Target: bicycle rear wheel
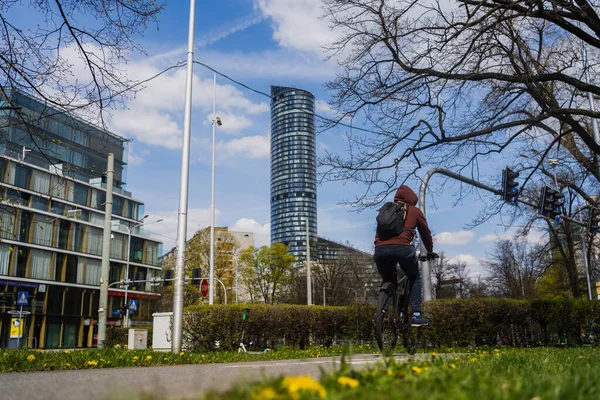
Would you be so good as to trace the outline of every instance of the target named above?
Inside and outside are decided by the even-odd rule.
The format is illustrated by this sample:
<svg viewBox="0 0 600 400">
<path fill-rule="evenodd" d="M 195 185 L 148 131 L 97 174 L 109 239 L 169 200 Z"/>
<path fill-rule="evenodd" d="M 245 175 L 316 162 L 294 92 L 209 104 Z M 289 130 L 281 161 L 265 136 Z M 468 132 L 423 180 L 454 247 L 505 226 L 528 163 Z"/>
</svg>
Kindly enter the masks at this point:
<svg viewBox="0 0 600 400">
<path fill-rule="evenodd" d="M 380 350 L 383 355 L 388 356 L 392 354 L 397 344 L 398 336 L 398 317 L 395 290 L 391 284 L 385 284 L 380 291 L 378 305 L 375 320 L 375 330 L 377 343 Z"/>
<path fill-rule="evenodd" d="M 399 301 L 401 308 L 401 312 L 399 316 L 399 329 L 402 336 L 404 346 L 408 354 L 414 354 L 417 352 L 421 338 L 421 328 L 411 326 L 412 310 L 409 299 L 408 281 L 407 281 Z"/>
</svg>

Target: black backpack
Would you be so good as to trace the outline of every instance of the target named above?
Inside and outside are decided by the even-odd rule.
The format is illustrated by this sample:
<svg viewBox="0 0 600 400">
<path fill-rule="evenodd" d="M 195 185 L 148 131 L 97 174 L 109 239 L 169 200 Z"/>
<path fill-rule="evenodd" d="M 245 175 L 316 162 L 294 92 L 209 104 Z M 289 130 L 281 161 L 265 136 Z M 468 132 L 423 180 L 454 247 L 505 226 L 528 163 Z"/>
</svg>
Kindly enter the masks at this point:
<svg viewBox="0 0 600 400">
<path fill-rule="evenodd" d="M 377 235 L 383 240 L 398 236 L 404 231 L 404 226 L 408 205 L 408 204 L 401 202 L 386 202 L 379 210 L 379 212 L 376 218 L 377 224 Z"/>
</svg>

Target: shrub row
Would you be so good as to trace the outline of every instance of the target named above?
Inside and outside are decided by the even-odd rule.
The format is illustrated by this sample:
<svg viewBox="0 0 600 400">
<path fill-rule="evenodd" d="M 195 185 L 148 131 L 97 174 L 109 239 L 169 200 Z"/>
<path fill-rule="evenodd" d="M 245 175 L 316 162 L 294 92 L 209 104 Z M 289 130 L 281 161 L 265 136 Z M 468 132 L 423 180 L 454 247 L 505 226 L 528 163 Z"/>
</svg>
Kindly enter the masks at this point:
<svg viewBox="0 0 600 400">
<path fill-rule="evenodd" d="M 583 300 L 573 301 L 523 301 L 500 299 L 453 299 L 448 300 L 435 300 L 426 304 L 425 311 L 431 319 L 431 325 L 424 331 L 424 345 L 437 347 L 459 347 L 481 345 L 509 344 L 515 346 L 594 343 L 594 330 L 600 336 L 600 302 Z M 293 305 L 204 305 L 186 308 L 184 319 L 184 341 L 191 349 L 201 351 L 217 349 L 234 350 L 239 346 L 242 333 L 244 308 L 249 307 L 251 311 L 247 322 L 244 343 L 255 349 L 275 348 L 283 346 L 302 349 L 309 345 L 326 345 L 352 343 L 374 343 L 373 319 L 376 309 L 372 306 L 332 307 Z"/>
</svg>

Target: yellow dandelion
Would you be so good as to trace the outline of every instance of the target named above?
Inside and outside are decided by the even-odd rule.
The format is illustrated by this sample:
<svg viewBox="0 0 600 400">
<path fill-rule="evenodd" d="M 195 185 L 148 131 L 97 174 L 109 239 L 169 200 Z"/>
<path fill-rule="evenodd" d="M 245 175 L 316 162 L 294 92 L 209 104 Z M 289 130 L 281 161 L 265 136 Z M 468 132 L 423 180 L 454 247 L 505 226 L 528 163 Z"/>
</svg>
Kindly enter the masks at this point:
<svg viewBox="0 0 600 400">
<path fill-rule="evenodd" d="M 433 359 L 434 357 L 434 359 L 438 357 L 438 354 L 436 352 L 432 352 L 431 355 Z"/>
<path fill-rule="evenodd" d="M 88 360 L 87 365 L 94 367 L 98 365 L 98 362 L 96 361 L 89 361 Z"/>
<path fill-rule="evenodd" d="M 47 365 L 47 363 L 44 363 L 43 365 L 44 369 Z"/>
<path fill-rule="evenodd" d="M 455 364 L 451 363 L 450 365 L 449 363 L 449 368 L 453 369 L 457 369 L 457 366 Z"/>
<path fill-rule="evenodd" d="M 477 358 L 471 358 L 470 361 L 472 362 L 476 362 L 477 360 Z"/>
<path fill-rule="evenodd" d="M 36 352 L 37 353 L 42 353 L 42 350 L 41 349 L 37 349 Z"/>
<path fill-rule="evenodd" d="M 35 356 L 33 355 L 29 355 L 27 358 L 28 361 L 33 362 L 35 360 Z"/>
<path fill-rule="evenodd" d="M 69 354 L 72 352 L 69 350 L 65 350 L 64 352 L 65 354 Z"/>
<path fill-rule="evenodd" d="M 119 348 L 122 346 L 120 344 L 116 344 L 115 347 L 115 348 Z"/>
<path fill-rule="evenodd" d="M 500 350 L 498 349 L 494 349 L 494 352 L 500 352 Z"/>
<path fill-rule="evenodd" d="M 182 353 L 181 351 L 179 355 L 183 357 L 185 353 L 185 352 L 182 351 Z"/>
<path fill-rule="evenodd" d="M 139 360 L 139 357 L 138 356 L 134 356 L 133 359 L 134 363 L 135 362 Z"/>
<path fill-rule="evenodd" d="M 359 386 L 359 381 L 355 379 L 349 377 L 341 376 L 343 377 L 339 377 L 337 381 L 340 385 L 344 387 L 355 388 Z"/>
<path fill-rule="evenodd" d="M 71 365 L 69 363 L 66 363 L 65 365 L 68 369 Z"/>
<path fill-rule="evenodd" d="M 387 371 L 387 375 L 390 376 L 394 375 L 394 371 L 393 373 L 392 369 L 388 368 Z"/>
<path fill-rule="evenodd" d="M 413 366 L 411 367 L 411 371 L 412 371 L 418 375 L 422 373 L 423 369 L 419 367 L 415 366 Z"/>
<path fill-rule="evenodd" d="M 101 362 L 107 362 L 103 359 L 100 359 Z"/>
<path fill-rule="evenodd" d="M 278 398 L 278 396 L 274 389 L 270 387 L 266 387 L 268 388 L 262 388 L 258 390 L 251 393 L 251 398 L 254 400 L 274 400 Z"/>
<path fill-rule="evenodd" d="M 282 381 L 282 386 L 287 389 L 288 393 L 294 398 L 298 398 L 298 391 L 304 391 L 315 392 L 319 397 L 324 398 L 326 397 L 327 393 L 323 386 L 318 382 L 312 378 L 308 376 L 288 376 Z"/>
<path fill-rule="evenodd" d="M 168 358 L 165 357 L 164 359 L 163 357 L 163 361 L 168 361 Z"/>
<path fill-rule="evenodd" d="M 148 355 L 146 358 L 146 361 L 151 361 L 152 360 L 152 356 Z"/>
</svg>

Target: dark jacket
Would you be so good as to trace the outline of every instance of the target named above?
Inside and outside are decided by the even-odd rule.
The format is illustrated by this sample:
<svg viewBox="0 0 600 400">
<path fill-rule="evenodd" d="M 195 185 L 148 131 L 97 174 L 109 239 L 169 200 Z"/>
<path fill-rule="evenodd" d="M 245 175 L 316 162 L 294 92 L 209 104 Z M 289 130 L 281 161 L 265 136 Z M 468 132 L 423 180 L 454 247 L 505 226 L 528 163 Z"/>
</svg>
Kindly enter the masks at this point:
<svg viewBox="0 0 600 400">
<path fill-rule="evenodd" d="M 430 230 L 426 220 L 421 210 L 416 207 L 418 200 L 417 196 L 407 185 L 401 185 L 398 189 L 394 197 L 394 201 L 404 202 L 409 204 L 404 227 L 404 231 L 398 236 L 384 240 L 380 239 L 378 235 L 375 236 L 375 247 L 390 245 L 410 245 L 415 236 L 415 229 L 418 229 L 422 241 L 427 251 L 432 253 L 433 249 L 433 242 Z"/>
</svg>

